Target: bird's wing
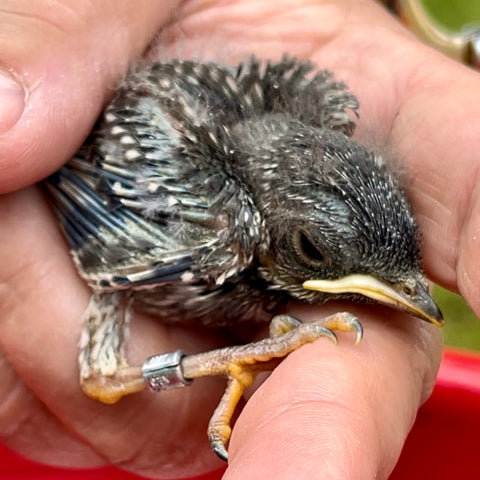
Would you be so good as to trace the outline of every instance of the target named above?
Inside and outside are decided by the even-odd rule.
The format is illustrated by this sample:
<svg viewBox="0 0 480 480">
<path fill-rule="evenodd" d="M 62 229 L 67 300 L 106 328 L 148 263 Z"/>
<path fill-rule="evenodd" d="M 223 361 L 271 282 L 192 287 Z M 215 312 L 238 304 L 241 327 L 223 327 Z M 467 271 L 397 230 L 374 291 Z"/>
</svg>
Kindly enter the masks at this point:
<svg viewBox="0 0 480 480">
<path fill-rule="evenodd" d="M 223 167 L 222 157 L 227 153 L 213 125 L 228 124 L 227 118 L 218 119 L 218 115 L 238 115 L 232 78 L 221 80 L 217 77 L 230 75 L 227 69 L 207 70 L 201 75 L 193 71 L 198 65 L 192 62 L 178 62 L 169 64 L 159 64 L 140 71 L 127 79 L 104 114 L 93 134 L 72 161 L 49 179 L 47 184 L 80 271 L 93 288 L 146 288 L 166 282 L 204 280 L 218 285 L 237 274 L 250 264 L 261 235 L 259 215 L 246 192 Z M 218 108 L 218 102 L 230 107 L 224 110 Z M 218 91 L 218 81 L 225 87 Z"/>
<path fill-rule="evenodd" d="M 261 104 L 263 112 L 286 113 L 292 120 L 296 119 L 305 124 L 317 127 L 340 131 L 347 135 L 351 135 L 355 127 L 354 118 L 358 117 L 357 111 L 359 107 L 358 101 L 354 95 L 348 91 L 344 83 L 332 80 L 330 71 L 321 70 L 313 74 L 314 66 L 310 61 L 301 61 L 285 56 L 280 62 L 268 62 L 264 65 L 256 59 L 252 59 L 249 63 L 240 64 L 236 72 L 236 77 L 241 89 L 248 95 L 254 98 L 262 97 L 261 101 L 257 100 L 256 105 Z"/>
<path fill-rule="evenodd" d="M 312 67 L 310 63 L 285 58 L 279 62 L 262 65 L 255 59 L 236 68 L 179 60 L 154 64 L 131 73 L 119 88 L 114 99 L 104 113 L 91 137 L 71 162 L 47 182 L 80 271 L 91 285 L 98 288 L 142 288 L 180 279 L 201 280 L 220 284 L 249 266 L 258 246 L 263 244 L 261 218 L 245 188 L 231 169 L 235 154 L 229 142 L 230 128 L 239 122 L 259 118 L 267 113 L 284 113 L 307 124 L 351 133 L 354 124 L 347 112 L 358 108 L 355 98 L 344 90 L 344 84 L 330 81 L 328 71 L 309 76 Z"/>
<path fill-rule="evenodd" d="M 119 206 L 115 208 L 108 207 L 108 202 L 96 189 L 92 181 L 94 177 L 74 169 L 81 161 L 77 158 L 48 179 L 46 183 L 49 193 L 54 201 L 57 214 L 65 234 L 71 246 L 75 261 L 81 273 L 92 287 L 101 289 L 138 287 L 175 280 L 191 268 L 195 251 L 180 248 L 162 229 L 130 209 Z"/>
</svg>

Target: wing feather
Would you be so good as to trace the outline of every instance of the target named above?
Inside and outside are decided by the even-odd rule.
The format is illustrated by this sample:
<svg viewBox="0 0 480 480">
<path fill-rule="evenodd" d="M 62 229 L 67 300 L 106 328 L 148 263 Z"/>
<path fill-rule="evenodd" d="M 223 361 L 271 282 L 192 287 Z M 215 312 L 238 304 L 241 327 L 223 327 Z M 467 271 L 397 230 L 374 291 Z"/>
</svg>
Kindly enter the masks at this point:
<svg viewBox="0 0 480 480">
<path fill-rule="evenodd" d="M 286 113 L 308 124 L 338 129 L 350 134 L 354 125 L 346 110 L 356 111 L 357 103 L 353 96 L 345 92 L 343 84 L 330 81 L 326 71 L 311 76 L 311 63 L 285 58 L 279 62 L 262 65 L 255 59 L 237 68 L 179 60 L 151 65 L 137 70 L 125 79 L 88 140 L 71 161 L 46 182 L 80 271 L 93 288 L 150 288 L 163 283 L 179 281 L 221 283 L 238 275 L 251 264 L 259 245 L 265 241 L 261 218 L 247 188 L 231 169 L 235 159 L 235 148 L 231 145 L 230 130 L 237 123 L 269 113 Z"/>
</svg>

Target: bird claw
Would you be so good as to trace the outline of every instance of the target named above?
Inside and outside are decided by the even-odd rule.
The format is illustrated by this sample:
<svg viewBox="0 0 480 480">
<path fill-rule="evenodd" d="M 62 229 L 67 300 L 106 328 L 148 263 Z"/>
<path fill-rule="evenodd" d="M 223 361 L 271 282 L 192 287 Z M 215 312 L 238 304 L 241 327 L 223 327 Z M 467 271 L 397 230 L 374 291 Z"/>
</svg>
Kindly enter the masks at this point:
<svg viewBox="0 0 480 480">
<path fill-rule="evenodd" d="M 216 441 L 212 442 L 209 443 L 211 443 L 211 447 L 215 454 L 222 460 L 226 462 L 228 461 L 228 452 L 226 448 L 224 443 L 220 441 Z"/>
<path fill-rule="evenodd" d="M 319 320 L 313 323 L 314 325 L 318 325 L 327 329 L 331 331 L 335 330 L 345 332 L 355 332 L 356 336 L 355 345 L 356 345 L 362 340 L 363 336 L 363 329 L 362 325 L 355 316 L 346 312 L 341 312 Z"/>
<path fill-rule="evenodd" d="M 312 327 L 314 327 L 318 335 L 318 338 L 323 337 L 327 338 L 333 342 L 336 346 L 338 343 L 338 338 L 334 331 L 329 328 L 319 325 L 312 324 Z"/>
</svg>

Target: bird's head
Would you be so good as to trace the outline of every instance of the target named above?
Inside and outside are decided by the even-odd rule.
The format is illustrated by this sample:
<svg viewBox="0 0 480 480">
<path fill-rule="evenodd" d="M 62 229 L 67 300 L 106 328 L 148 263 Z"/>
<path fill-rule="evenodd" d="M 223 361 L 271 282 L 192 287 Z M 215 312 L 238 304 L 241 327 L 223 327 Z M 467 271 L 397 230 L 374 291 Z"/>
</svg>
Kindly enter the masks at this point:
<svg viewBox="0 0 480 480">
<path fill-rule="evenodd" d="M 274 179 L 268 178 L 269 185 L 261 195 L 265 221 L 269 235 L 269 247 L 263 261 L 262 273 L 275 288 L 286 291 L 293 297 L 312 303 L 321 302 L 333 298 L 346 298 L 370 300 L 402 310 L 440 326 L 443 322 L 441 312 L 429 293 L 427 283 L 422 272 L 420 239 L 417 226 L 407 198 L 382 158 L 371 153 L 350 138 L 338 133 L 316 130 L 293 134 L 281 139 L 283 148 Z M 270 152 L 276 150 L 275 146 L 269 145 Z"/>
</svg>

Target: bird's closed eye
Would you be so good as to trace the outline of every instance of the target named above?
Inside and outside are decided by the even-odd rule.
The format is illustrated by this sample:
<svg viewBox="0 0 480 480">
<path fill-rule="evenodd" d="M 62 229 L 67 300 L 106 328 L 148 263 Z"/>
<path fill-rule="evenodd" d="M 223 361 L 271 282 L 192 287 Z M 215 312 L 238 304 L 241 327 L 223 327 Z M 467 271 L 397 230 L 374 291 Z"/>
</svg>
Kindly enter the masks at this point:
<svg viewBox="0 0 480 480">
<path fill-rule="evenodd" d="M 325 261 L 325 256 L 321 250 L 316 246 L 306 233 L 302 230 L 297 230 L 295 237 L 295 249 L 301 261 L 308 266 L 313 266 L 321 264 Z"/>
</svg>

